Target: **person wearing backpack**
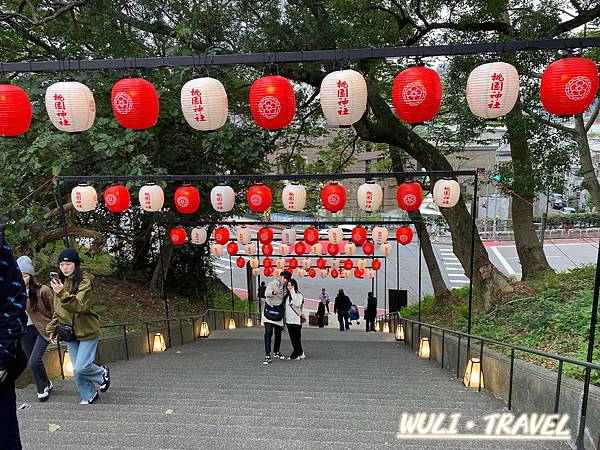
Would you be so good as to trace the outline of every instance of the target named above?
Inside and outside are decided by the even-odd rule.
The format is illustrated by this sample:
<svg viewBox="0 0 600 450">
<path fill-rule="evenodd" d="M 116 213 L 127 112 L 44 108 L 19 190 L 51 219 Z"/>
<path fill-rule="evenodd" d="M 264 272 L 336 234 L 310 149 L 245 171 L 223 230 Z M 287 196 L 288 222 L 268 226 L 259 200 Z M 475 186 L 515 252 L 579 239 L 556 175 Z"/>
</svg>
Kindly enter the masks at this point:
<svg viewBox="0 0 600 450">
<path fill-rule="evenodd" d="M 349 317 L 349 310 L 352 305 L 351 301 L 348 296 L 344 293 L 343 289 L 339 289 L 338 293 L 335 299 L 334 308 L 334 313 L 337 313 L 339 323 L 340 327 L 340 331 L 350 330 Z"/>
<path fill-rule="evenodd" d="M 285 304 L 290 294 L 287 287 L 287 283 L 291 278 L 291 272 L 283 271 L 275 280 L 271 281 L 267 287 L 265 294 L 265 301 L 262 320 L 265 330 L 264 338 L 265 354 L 264 365 L 271 364 L 271 345 L 273 334 L 275 334 L 275 340 L 273 348 L 273 358 L 285 360 L 287 358 L 280 353 L 281 336 L 285 314 Z"/>
<path fill-rule="evenodd" d="M 374 324 L 376 316 L 377 306 L 377 298 L 373 296 L 373 292 L 368 292 L 367 300 L 365 304 L 364 317 L 366 324 L 366 332 L 375 331 Z"/>
<path fill-rule="evenodd" d="M 302 348 L 301 337 L 302 324 L 305 320 L 302 310 L 304 299 L 303 295 L 298 289 L 298 285 L 296 279 L 290 279 L 287 286 L 290 294 L 286 303 L 286 308 L 285 321 L 287 326 L 290 339 L 293 348 L 293 352 L 290 356 L 290 360 L 301 360 L 306 358 Z"/>
</svg>

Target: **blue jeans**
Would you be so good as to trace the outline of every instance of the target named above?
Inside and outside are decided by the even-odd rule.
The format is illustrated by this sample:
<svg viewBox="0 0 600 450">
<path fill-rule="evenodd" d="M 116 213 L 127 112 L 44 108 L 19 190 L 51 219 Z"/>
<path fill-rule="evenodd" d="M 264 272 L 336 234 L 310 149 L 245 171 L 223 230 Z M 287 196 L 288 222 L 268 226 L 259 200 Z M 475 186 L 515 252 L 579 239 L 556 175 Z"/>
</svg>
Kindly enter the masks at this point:
<svg viewBox="0 0 600 450">
<path fill-rule="evenodd" d="M 94 364 L 93 363 L 96 353 L 98 339 L 93 339 L 89 340 L 84 340 L 67 342 L 67 346 L 73 366 L 75 381 L 82 400 L 90 401 L 97 391 L 96 385 L 103 384 L 103 379 L 104 369 Z"/>
<path fill-rule="evenodd" d="M 48 343 L 40 334 L 34 325 L 28 325 L 26 331 L 26 332 L 21 341 L 22 347 L 28 359 L 28 364 L 32 371 L 36 383 L 37 393 L 43 393 L 45 388 L 50 384 L 43 361 L 43 357 L 48 344 Z"/>
<path fill-rule="evenodd" d="M 338 311 L 338 319 L 340 327 L 340 331 L 344 331 L 349 329 L 350 328 L 349 323 L 349 315 L 348 311 L 344 312 Z"/>
</svg>

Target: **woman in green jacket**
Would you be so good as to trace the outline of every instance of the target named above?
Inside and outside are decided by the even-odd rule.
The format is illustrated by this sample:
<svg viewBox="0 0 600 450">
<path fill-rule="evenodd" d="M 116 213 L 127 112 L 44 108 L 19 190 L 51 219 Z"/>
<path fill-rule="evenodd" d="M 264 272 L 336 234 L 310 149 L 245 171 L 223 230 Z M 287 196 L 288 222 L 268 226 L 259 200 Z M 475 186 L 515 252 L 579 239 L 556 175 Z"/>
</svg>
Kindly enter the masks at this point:
<svg viewBox="0 0 600 450">
<path fill-rule="evenodd" d="M 47 327 L 48 334 L 52 337 L 52 341 L 56 342 L 59 325 L 67 325 L 74 328 L 74 339 L 67 342 L 67 347 L 73 364 L 75 381 L 82 400 L 80 404 L 91 404 L 99 398 L 98 386 L 100 392 L 106 392 L 110 385 L 110 374 L 108 366 L 98 366 L 93 363 L 96 353 L 99 331 L 99 317 L 91 308 L 92 304 L 91 296 L 93 288 L 93 275 L 82 272 L 79 255 L 74 248 L 67 248 L 61 252 L 58 259 L 59 271 L 59 278 L 51 280 L 51 286 L 54 293 L 54 315 Z"/>
</svg>

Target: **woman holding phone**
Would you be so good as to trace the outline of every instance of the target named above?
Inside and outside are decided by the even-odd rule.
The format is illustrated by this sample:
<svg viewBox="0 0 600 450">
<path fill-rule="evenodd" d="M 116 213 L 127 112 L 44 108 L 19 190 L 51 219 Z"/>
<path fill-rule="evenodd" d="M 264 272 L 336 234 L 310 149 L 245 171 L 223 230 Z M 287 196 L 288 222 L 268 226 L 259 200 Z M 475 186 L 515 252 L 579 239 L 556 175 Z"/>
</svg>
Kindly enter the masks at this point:
<svg viewBox="0 0 600 450">
<path fill-rule="evenodd" d="M 305 358 L 301 342 L 302 316 L 303 318 L 302 309 L 304 300 L 303 296 L 299 291 L 297 281 L 291 278 L 288 282 L 287 287 L 290 294 L 287 299 L 286 304 L 285 322 L 286 322 L 293 350 L 292 354 L 290 356 L 290 360 L 300 360 Z"/>
<path fill-rule="evenodd" d="M 271 365 L 271 345 L 273 334 L 275 335 L 273 350 L 274 351 L 273 358 L 283 360 L 287 358 L 280 353 L 281 336 L 285 314 L 285 302 L 289 295 L 287 288 L 287 284 L 291 277 L 290 272 L 283 271 L 278 278 L 270 282 L 265 293 L 265 302 L 263 310 L 262 320 L 265 330 L 264 338 L 265 354 L 264 365 Z"/>
<path fill-rule="evenodd" d="M 58 260 L 59 269 L 58 278 L 51 279 L 51 286 L 54 293 L 54 315 L 46 330 L 54 342 L 59 338 L 67 342 L 67 346 L 74 368 L 74 376 L 81 399 L 81 404 L 92 404 L 99 398 L 99 392 L 106 392 L 110 385 L 110 372 L 107 366 L 98 366 L 93 363 L 98 343 L 99 328 L 99 317 L 92 309 L 93 275 L 82 272 L 79 255 L 74 248 L 67 248 L 60 253 Z"/>
</svg>

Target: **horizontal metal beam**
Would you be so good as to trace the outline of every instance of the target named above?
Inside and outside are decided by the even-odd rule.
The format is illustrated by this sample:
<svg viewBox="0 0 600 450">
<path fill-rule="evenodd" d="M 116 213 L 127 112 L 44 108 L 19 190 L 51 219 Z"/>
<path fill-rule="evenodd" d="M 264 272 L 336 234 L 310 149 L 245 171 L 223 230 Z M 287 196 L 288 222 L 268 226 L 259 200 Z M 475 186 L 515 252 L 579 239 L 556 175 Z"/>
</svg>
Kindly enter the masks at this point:
<svg viewBox="0 0 600 450">
<path fill-rule="evenodd" d="M 147 69 L 163 67 L 181 67 L 235 65 L 259 65 L 283 63 L 318 62 L 375 59 L 407 57 L 426 57 L 477 54 L 486 54 L 507 53 L 527 51 L 580 49 L 600 46 L 600 38 L 596 37 L 587 38 L 531 40 L 467 44 L 376 48 L 342 49 L 266 53 L 207 55 L 160 57 L 83 60 L 32 61 L 28 62 L 0 62 L 0 72 L 54 72 L 113 69 Z"/>
<path fill-rule="evenodd" d="M 403 220 L 350 220 L 344 221 L 342 220 L 308 221 L 249 221 L 245 220 L 241 221 L 212 221 L 208 220 L 204 221 L 162 221 L 158 220 L 157 225 L 191 227 L 209 225 L 231 226 L 252 225 L 266 225 L 270 226 L 279 225 L 300 226 L 323 225 L 406 225 L 423 223 L 419 221 Z"/>
</svg>

